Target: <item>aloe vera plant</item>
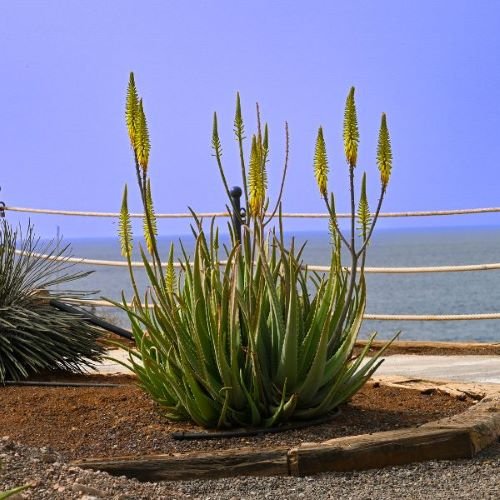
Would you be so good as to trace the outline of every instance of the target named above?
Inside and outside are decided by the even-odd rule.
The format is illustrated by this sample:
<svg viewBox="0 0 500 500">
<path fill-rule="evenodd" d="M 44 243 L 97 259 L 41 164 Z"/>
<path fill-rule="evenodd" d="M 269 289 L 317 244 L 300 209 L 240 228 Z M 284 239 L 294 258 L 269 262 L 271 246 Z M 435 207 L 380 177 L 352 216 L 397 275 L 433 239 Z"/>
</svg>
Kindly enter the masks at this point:
<svg viewBox="0 0 500 500">
<path fill-rule="evenodd" d="M 382 192 L 377 210 L 372 218 L 368 207 L 365 177 L 357 212 L 354 202 L 354 174 L 359 140 L 353 90 L 349 93 L 346 107 L 344 141 L 350 176 L 352 208 L 350 242 L 337 225 L 333 196 L 327 192 L 328 163 L 323 131 L 319 129 L 314 160 L 314 171 L 320 192 L 329 210 L 333 241 L 330 269 L 326 276 L 309 272 L 302 260 L 303 246 L 285 242 L 281 211 L 281 201 L 288 165 L 288 129 L 285 125 L 286 151 L 279 196 L 271 211 L 267 194 L 267 168 L 269 156 L 269 129 L 261 126 L 260 113 L 257 107 L 257 132 L 252 135 L 248 164 L 244 149 L 245 133 L 239 94 L 237 98 L 234 129 L 238 145 L 245 204 L 241 237 L 230 225 L 231 243 L 223 246 L 214 220 L 208 230 L 194 213 L 193 233 L 196 241 L 192 257 L 181 245 L 180 272 L 175 273 L 173 247 L 164 265 L 158 247 L 146 152 L 150 149 L 144 111 L 131 74 L 127 96 L 126 115 L 144 213 L 146 249 L 140 249 L 150 285 L 145 297 L 139 296 L 131 264 L 132 238 L 125 187 L 120 220 L 122 251 L 128 262 L 135 295 L 130 308 L 124 295 L 120 307 L 128 313 L 138 350 L 130 350 L 129 367 L 137 374 L 140 384 L 160 405 L 166 416 L 172 419 L 190 419 L 202 426 L 221 428 L 235 426 L 273 426 L 289 419 L 310 419 L 326 414 L 357 392 L 381 363 L 380 354 L 366 359 L 371 340 L 359 357 L 353 357 L 353 349 L 362 322 L 366 301 L 364 266 L 366 248 L 376 222 L 391 169 L 390 143 L 384 117 L 379 142 L 379 165 L 382 177 Z M 214 113 L 212 147 L 225 190 L 232 204 L 222 156 L 217 117 Z M 346 246 L 351 256 L 351 270 L 341 266 L 341 245 Z M 360 223 L 361 238 L 356 236 L 355 219 Z"/>
</svg>

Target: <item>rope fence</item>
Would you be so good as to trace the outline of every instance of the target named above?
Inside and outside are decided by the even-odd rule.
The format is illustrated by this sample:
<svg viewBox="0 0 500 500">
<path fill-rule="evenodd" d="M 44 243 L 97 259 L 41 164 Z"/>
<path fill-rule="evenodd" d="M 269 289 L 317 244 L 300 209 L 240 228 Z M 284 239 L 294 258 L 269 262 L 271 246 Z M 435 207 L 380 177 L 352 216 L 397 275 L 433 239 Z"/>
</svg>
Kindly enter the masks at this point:
<svg viewBox="0 0 500 500">
<path fill-rule="evenodd" d="M 365 273 L 381 274 L 395 274 L 462 272 L 496 270 L 500 269 L 500 263 L 487 263 L 485 264 L 407 267 L 365 267 Z M 430 315 L 397 314 L 393 315 L 385 314 L 366 314 L 362 317 L 367 320 L 400 321 L 459 321 L 482 320 L 500 320 L 500 313 L 481 313 L 477 314 L 452 314 Z M 487 208 L 480 208 L 449 210 L 391 212 L 379 213 L 380 218 L 443 216 L 494 213 L 500 213 L 500 207 L 491 207 Z M 52 215 L 117 218 L 121 214 L 113 212 L 98 212 L 29 208 L 3 206 L 4 211 Z M 33 257 L 79 264 L 101 266 L 127 267 L 127 262 L 123 261 L 93 259 L 73 257 L 60 257 L 30 252 Z M 85 307 L 116 307 L 115 305 L 105 300 L 79 299 L 68 299 L 68 302 Z M 283 213 L 282 217 L 289 218 L 328 219 L 330 214 L 325 213 Z M 161 213 L 155 214 L 157 219 L 183 219 L 192 217 L 192 213 Z M 197 214 L 199 218 L 230 217 L 230 212 L 207 212 Z M 330 266 L 308 265 L 307 269 L 320 272 L 328 272 Z M 140 261 L 132 261 L 132 267 L 144 267 L 144 263 Z M 131 218 L 143 218 L 143 213 L 130 213 Z M 351 214 L 339 213 L 337 218 L 349 218 Z M 177 268 L 181 267 L 181 263 L 174 263 Z M 147 307 L 154 307 L 150 303 Z M 18 249 L 16 253 L 21 254 Z"/>
<path fill-rule="evenodd" d="M 465 215 L 470 214 L 499 213 L 500 207 L 492 207 L 488 208 L 480 208 L 449 210 L 425 211 L 391 212 L 380 213 L 378 217 L 385 218 L 420 217 L 435 216 Z M 45 209 L 41 209 L 21 207 L 12 207 L 6 206 L 2 208 L 6 211 L 41 214 L 70 216 L 93 217 L 117 218 L 121 215 L 116 212 L 100 212 Z M 327 219 L 330 215 L 327 213 L 283 213 L 281 217 L 290 218 Z M 192 218 L 192 213 L 158 213 L 154 215 L 158 219 L 168 218 L 175 219 Z M 207 212 L 205 213 L 196 213 L 199 218 L 225 217 L 230 217 L 229 212 Z M 145 216 L 141 213 L 130 213 L 130 218 L 142 218 Z M 337 218 L 349 218 L 351 214 L 345 213 L 338 213 Z"/>
<path fill-rule="evenodd" d="M 500 319 L 500 313 L 477 313 L 475 314 L 455 314 L 433 315 L 395 315 L 373 314 L 366 314 L 362 317 L 365 319 L 372 320 L 406 321 L 441 321 L 474 320 L 496 320 Z"/>
<path fill-rule="evenodd" d="M 435 315 L 414 315 L 400 314 L 396 315 L 378 314 L 364 314 L 363 318 L 366 320 L 402 321 L 446 321 L 469 320 L 496 320 L 500 319 L 500 313 L 480 313 L 476 314 L 457 314 Z M 79 299 L 66 299 L 66 302 L 85 307 L 116 307 L 115 305 L 105 300 Z M 128 302 L 126 306 L 132 307 L 132 302 Z M 153 308 L 154 304 L 148 304 L 148 308 Z M 141 307 L 146 307 L 143 303 Z"/>
<path fill-rule="evenodd" d="M 500 269 L 500 263 L 489 263 L 485 264 L 464 265 L 448 266 L 432 266 L 410 267 L 365 267 L 365 273 L 380 274 L 404 274 L 427 273 L 450 272 L 464 272 L 477 271 L 496 270 Z M 36 258 L 49 260 L 60 261 L 77 264 L 102 266 L 119 267 L 127 267 L 127 261 L 104 260 L 75 257 L 60 257 L 31 252 L 31 255 Z M 330 266 L 310 265 L 305 265 L 309 271 L 326 272 L 330 270 Z M 131 261 L 132 267 L 140 268 L 145 266 L 142 261 Z M 179 268 L 183 267 L 178 263 L 174 261 L 174 267 Z M 227 261 L 221 261 L 220 264 L 224 265 Z M 22 251 L 16 250 L 17 255 Z M 345 269 L 350 270 L 346 265 Z M 360 272 L 360 267 L 356 269 Z"/>
</svg>

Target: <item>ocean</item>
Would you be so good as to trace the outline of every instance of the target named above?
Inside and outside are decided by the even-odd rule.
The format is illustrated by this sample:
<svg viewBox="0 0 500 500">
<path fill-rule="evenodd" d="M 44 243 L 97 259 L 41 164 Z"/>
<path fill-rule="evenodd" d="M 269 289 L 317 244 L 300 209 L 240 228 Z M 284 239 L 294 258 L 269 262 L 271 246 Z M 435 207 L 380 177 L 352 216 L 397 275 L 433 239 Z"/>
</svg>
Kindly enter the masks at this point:
<svg viewBox="0 0 500 500">
<path fill-rule="evenodd" d="M 500 270 L 489 271 L 412 274 L 367 274 L 367 304 L 366 313 L 379 314 L 463 314 L 500 312 Z M 390 267 L 460 265 L 500 262 L 500 228 L 490 227 L 456 227 L 452 228 L 412 229 L 376 229 L 368 250 L 367 266 Z M 395 332 L 401 330 L 400 340 L 470 341 L 485 342 L 500 342 L 500 320 L 450 321 L 379 321 L 365 320 L 361 333 L 362 339 L 377 330 L 379 339 L 389 339 Z M 94 269 L 95 273 L 78 283 L 78 288 L 99 291 L 93 298 L 105 297 L 119 300 L 122 290 L 131 298 L 127 268 L 79 265 L 74 268 L 80 270 Z M 76 257 L 111 260 L 121 260 L 118 238 L 81 238 L 65 242 L 71 244 L 71 254 Z M 328 233 L 323 232 L 296 232 L 297 242 L 307 242 L 303 260 L 309 264 L 328 265 L 330 248 Z M 107 308 L 98 311 L 122 326 L 127 326 L 127 318 L 115 310 Z M 163 255 L 167 256 L 170 242 L 178 243 L 179 237 L 161 237 L 160 244 Z M 136 268 L 137 279 L 141 287 L 146 286 L 146 279 L 143 271 Z M 192 238 L 181 237 L 188 249 L 192 247 Z"/>
</svg>

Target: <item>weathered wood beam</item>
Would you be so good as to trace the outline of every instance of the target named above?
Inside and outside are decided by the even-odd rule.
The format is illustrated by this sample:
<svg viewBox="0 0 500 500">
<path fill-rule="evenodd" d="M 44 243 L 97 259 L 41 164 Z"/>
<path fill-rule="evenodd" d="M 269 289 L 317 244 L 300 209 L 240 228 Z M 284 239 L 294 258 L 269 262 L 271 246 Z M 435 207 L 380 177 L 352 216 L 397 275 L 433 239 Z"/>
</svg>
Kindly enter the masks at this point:
<svg viewBox="0 0 500 500">
<path fill-rule="evenodd" d="M 289 467 L 292 475 L 301 476 L 330 471 L 343 471 L 362 470 L 436 459 L 452 459 L 469 457 L 473 456 L 473 449 L 466 430 L 441 430 L 412 428 L 336 439 L 320 443 L 301 445 L 289 451 Z"/>
<path fill-rule="evenodd" d="M 246 449 L 211 452 L 170 455 L 159 455 L 147 457 L 121 457 L 117 459 L 95 459 L 76 461 L 72 464 L 80 467 L 96 469 L 115 475 L 125 475 L 143 481 L 177 480 L 239 476 L 249 475 L 260 476 L 288 475 L 287 447 L 257 450 L 253 449 Z"/>
</svg>

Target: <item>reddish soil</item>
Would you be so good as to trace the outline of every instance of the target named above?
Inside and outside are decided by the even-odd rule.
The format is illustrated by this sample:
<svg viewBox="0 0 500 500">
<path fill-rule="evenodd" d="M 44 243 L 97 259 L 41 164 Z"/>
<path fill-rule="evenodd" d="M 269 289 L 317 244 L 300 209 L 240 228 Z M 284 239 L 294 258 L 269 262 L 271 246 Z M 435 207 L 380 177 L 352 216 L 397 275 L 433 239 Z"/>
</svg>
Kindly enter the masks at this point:
<svg viewBox="0 0 500 500">
<path fill-rule="evenodd" d="M 385 355 L 402 354 L 437 355 L 446 355 L 450 356 L 457 355 L 500 355 L 500 343 L 463 343 L 441 342 L 398 341 L 396 341 L 386 350 Z M 372 345 L 369 353 L 375 353 L 386 344 L 382 341 L 375 341 Z M 356 344 L 356 354 L 366 345 L 366 341 L 358 341 Z"/>
<path fill-rule="evenodd" d="M 175 441 L 170 434 L 175 431 L 199 432 L 203 430 L 191 424 L 170 422 L 162 417 L 158 407 L 134 383 L 134 378 L 125 376 L 111 377 L 94 375 L 66 377 L 68 381 L 125 384 L 118 387 L 60 387 L 14 386 L 0 387 L 0 436 L 7 436 L 26 445 L 47 446 L 63 454 L 64 459 L 76 459 L 83 458 L 215 450 L 253 446 L 265 447 L 297 445 L 301 442 L 319 441 L 342 436 L 361 434 L 419 425 L 430 421 L 462 412 L 472 404 L 471 400 L 462 401 L 441 393 L 423 394 L 414 390 L 367 385 L 347 404 L 342 405 L 340 414 L 334 417 L 327 423 L 303 429 L 253 437 L 195 441 Z M 61 376 L 53 375 L 53 379 L 61 380 Z"/>
</svg>

